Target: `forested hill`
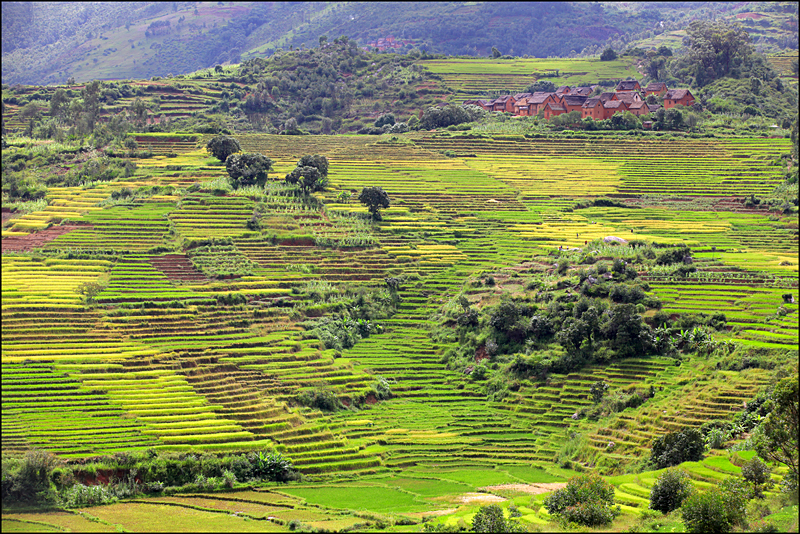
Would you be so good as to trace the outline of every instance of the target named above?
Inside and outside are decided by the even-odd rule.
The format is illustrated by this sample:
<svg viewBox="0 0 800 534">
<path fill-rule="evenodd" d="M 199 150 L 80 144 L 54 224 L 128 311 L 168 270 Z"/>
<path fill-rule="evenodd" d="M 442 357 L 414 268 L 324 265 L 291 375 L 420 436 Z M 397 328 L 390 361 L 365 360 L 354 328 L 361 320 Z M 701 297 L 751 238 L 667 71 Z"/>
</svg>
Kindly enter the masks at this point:
<svg viewBox="0 0 800 534">
<path fill-rule="evenodd" d="M 44 2 L 2 2 L 2 83 L 51 84 L 74 80 L 141 78 L 186 73 L 218 64 L 233 63 L 274 54 L 275 50 L 316 46 L 321 36 L 347 36 L 361 46 L 404 53 L 415 48 L 433 53 L 479 56 L 494 54 L 510 56 L 557 57 L 593 54 L 610 44 L 617 48 L 662 39 L 672 39 L 672 47 L 679 46 L 682 28 L 693 19 L 735 19 L 757 33 L 762 53 L 797 47 L 797 3 L 785 2 L 685 2 L 677 3 L 617 2 L 467 2 L 352 3 L 348 2 L 92 2 L 70 3 Z"/>
</svg>

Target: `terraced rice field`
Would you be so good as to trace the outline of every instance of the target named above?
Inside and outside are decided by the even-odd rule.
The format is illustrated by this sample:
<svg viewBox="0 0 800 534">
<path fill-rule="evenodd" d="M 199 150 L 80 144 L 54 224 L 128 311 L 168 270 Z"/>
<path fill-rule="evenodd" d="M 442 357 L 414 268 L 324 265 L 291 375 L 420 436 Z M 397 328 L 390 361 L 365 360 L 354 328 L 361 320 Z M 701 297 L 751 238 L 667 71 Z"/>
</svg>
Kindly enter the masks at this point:
<svg viewBox="0 0 800 534">
<path fill-rule="evenodd" d="M 310 210 L 276 194 L 258 198 L 246 192 L 214 194 L 206 186 L 104 207 L 98 205 L 120 186 L 205 184 L 225 171 L 192 143 L 156 136 L 138 141 L 177 155 L 143 160 L 130 182 L 101 184 L 94 188 L 51 188 L 48 209 L 8 221 L 3 234 L 2 341 L 3 451 L 16 454 L 40 446 L 72 458 L 129 449 L 242 450 L 277 448 L 317 485 L 343 473 L 377 477 L 359 490 L 366 495 L 381 486 L 385 503 L 401 503 L 409 515 L 442 510 L 442 504 L 425 500 L 432 483 L 469 491 L 491 483 L 530 481 L 529 469 L 559 473 L 552 461 L 571 435 L 582 435 L 606 467 L 641 457 L 655 434 L 733 414 L 767 381 L 760 371 L 699 379 L 707 364 L 697 359 L 677 368 L 670 359 L 637 358 L 525 385 L 501 402 L 489 402 L 477 383 L 468 382 L 441 362 L 449 343 L 432 339 L 429 331 L 441 306 L 462 291 L 468 277 L 515 266 L 560 247 L 579 248 L 587 241 L 607 236 L 692 245 L 698 272 L 680 280 L 658 272 L 640 273 L 669 314 L 724 311 L 732 328 L 731 337 L 756 346 L 796 347 L 798 340 L 797 219 L 757 211 L 721 212 L 677 208 L 671 199 L 678 196 L 735 208 L 744 196 L 768 194 L 783 178 L 770 160 L 789 149 L 788 139 L 570 139 L 482 138 L 410 133 L 399 143 L 374 137 L 340 136 L 302 137 L 249 135 L 239 138 L 245 150 L 265 153 L 275 160 L 277 177 L 290 170 L 302 154 L 319 153 L 330 159 L 330 188 L 320 196 L 326 210 Z M 119 504 L 96 524 L 131 527 L 146 514 L 176 514 L 176 521 L 218 521 L 236 508 L 236 529 L 279 527 L 295 517 L 322 528 L 345 528 L 360 520 L 325 512 L 327 492 L 298 488 L 281 497 L 292 506 L 259 500 L 264 494 L 210 500 L 202 495 Z M 382 288 L 391 276 L 403 276 L 397 315 L 380 322 L 384 330 L 339 353 L 306 336 L 300 321 L 326 314 L 327 307 L 311 308 L 304 292 L 310 283 Z M 366 185 L 382 185 L 393 201 L 381 224 L 370 230 L 374 245 L 333 248 L 314 245 L 319 236 L 348 234 L 350 227 L 335 218 L 366 211 L 359 203 L 336 201 L 339 191 L 358 191 Z M 666 386 L 649 404 L 617 414 L 605 429 L 571 416 L 587 403 L 591 382 L 602 379 L 617 387 Z M 390 381 L 394 398 L 365 408 L 328 413 L 292 406 L 299 391 L 329 387 L 347 400 L 367 392 L 378 376 Z M 247 275 L 217 276 L 204 274 L 191 260 L 190 240 L 224 239 L 252 264 Z M 648 481 L 626 481 L 619 484 L 631 509 L 640 506 Z M 49 240 L 33 240 L 47 225 L 67 218 L 74 228 Z M 609 196 L 630 206 L 571 209 L 573 203 Z M 74 290 L 89 281 L 103 286 L 89 307 Z M 251 231 L 246 225 L 258 203 L 263 203 L 265 230 Z M 52 524 L 82 526 L 80 516 L 65 516 Z M 529 512 L 532 522 L 547 524 L 542 512 Z M 242 295 L 237 304 L 220 304 L 229 295 Z M 447 158 L 443 149 L 471 156 Z M 259 516 L 255 524 L 240 519 Z"/>
<path fill-rule="evenodd" d="M 627 59 L 604 62 L 594 59 L 539 59 L 535 58 L 529 59 L 496 60 L 490 63 L 479 59 L 450 58 L 441 60 L 426 60 L 418 62 L 431 73 L 441 76 L 446 87 L 452 92 L 467 95 L 485 95 L 492 92 L 514 93 L 523 92 L 538 79 L 547 78 L 557 85 L 583 85 L 603 80 L 619 80 L 638 76 L 635 63 Z"/>
</svg>

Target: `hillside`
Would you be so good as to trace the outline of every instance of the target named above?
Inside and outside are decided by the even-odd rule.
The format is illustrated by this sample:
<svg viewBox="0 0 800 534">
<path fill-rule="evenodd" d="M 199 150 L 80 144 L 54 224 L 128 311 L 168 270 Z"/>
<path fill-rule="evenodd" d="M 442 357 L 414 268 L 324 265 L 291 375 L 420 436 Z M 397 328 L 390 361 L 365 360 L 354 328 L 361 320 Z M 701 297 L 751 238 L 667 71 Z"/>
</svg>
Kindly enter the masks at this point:
<svg viewBox="0 0 800 534">
<path fill-rule="evenodd" d="M 621 49 L 631 45 L 679 47 L 683 29 L 690 20 L 724 17 L 739 20 L 756 37 L 760 52 L 777 53 L 797 49 L 797 10 L 795 4 L 687 2 L 677 6 L 666 3 L 655 10 L 647 3 L 594 3 L 534 2 L 521 7 L 518 3 L 404 2 L 401 9 L 385 3 L 368 4 L 293 2 L 221 2 L 123 3 L 87 2 L 77 4 L 3 2 L 3 83 L 52 84 L 75 80 L 142 78 L 182 74 L 200 69 L 272 55 L 276 50 L 317 46 L 321 35 L 333 39 L 343 35 L 358 42 L 359 46 L 399 52 L 415 49 L 452 55 L 490 56 L 494 46 L 504 55 L 547 57 L 597 56 L 609 44 Z"/>
<path fill-rule="evenodd" d="M 797 379 L 800 339 L 797 51 L 764 56 L 741 28 L 699 19 L 765 12 L 764 34 L 793 19 L 788 5 L 675 3 L 654 14 L 640 3 L 527 6 L 563 29 L 565 44 L 608 15 L 618 27 L 664 16 L 660 35 L 626 33 L 602 42 L 620 51 L 600 57 L 459 57 L 428 53 L 424 42 L 374 41 L 401 54 L 364 48 L 362 43 L 404 24 L 407 31 L 458 33 L 458 24 L 486 15 L 492 39 L 514 25 L 499 3 L 409 3 L 407 13 L 390 17 L 394 4 L 128 3 L 122 12 L 88 4 L 3 6 L 4 56 L 28 57 L 35 77 L 86 34 L 113 44 L 126 32 L 148 32 L 150 57 L 126 56 L 132 69 L 208 65 L 183 74 L 47 85 L 2 84 L 2 390 L 3 530 L 146 531 L 386 531 L 430 532 L 479 531 L 482 519 L 500 531 L 693 531 L 712 499 L 727 511 L 709 513 L 722 531 L 797 531 Z M 564 104 L 609 102 L 625 112 L 582 117 L 582 109 L 518 113 L 536 95 Z M 621 40 L 655 39 L 680 30 L 683 48 L 630 48 Z M 623 94 L 626 86 L 662 81 L 679 93 Z M 97 49 L 79 59 L 92 76 L 124 67 L 90 59 Z M 563 504 L 580 482 L 592 484 L 591 503 Z M 35 26 L 52 54 L 45 58 L 19 21 Z M 52 17 L 61 17 L 81 32 L 63 35 Z M 675 476 L 686 492 L 680 499 L 663 480 Z M 458 46 L 459 39 L 441 34 L 440 47 Z M 651 499 L 662 490 L 670 509 Z M 190 28 L 189 14 L 207 20 Z M 324 27 L 331 38 L 312 37 Z"/>
</svg>

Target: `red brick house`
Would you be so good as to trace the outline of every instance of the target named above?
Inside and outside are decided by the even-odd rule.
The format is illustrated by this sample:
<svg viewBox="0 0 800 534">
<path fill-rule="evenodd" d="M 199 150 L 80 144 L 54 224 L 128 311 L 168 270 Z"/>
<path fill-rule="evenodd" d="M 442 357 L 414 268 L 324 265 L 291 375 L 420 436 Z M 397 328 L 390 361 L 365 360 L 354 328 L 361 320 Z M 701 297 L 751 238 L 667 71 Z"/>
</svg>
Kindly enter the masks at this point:
<svg viewBox="0 0 800 534">
<path fill-rule="evenodd" d="M 626 105 L 630 107 L 634 102 L 640 102 L 643 100 L 641 96 L 638 92 L 623 92 L 619 93 L 615 93 L 615 100 L 625 101 Z"/>
<path fill-rule="evenodd" d="M 528 116 L 532 115 L 531 110 L 531 106 L 529 105 L 529 101 L 530 95 L 517 100 L 514 105 L 514 114 L 520 116 Z"/>
<path fill-rule="evenodd" d="M 569 94 L 571 89 L 569 86 L 560 86 L 556 89 L 555 93 L 558 97 L 565 94 Z"/>
<path fill-rule="evenodd" d="M 646 96 L 653 94 L 660 96 L 664 96 L 668 89 L 666 83 L 662 82 L 651 82 L 645 87 L 644 91 Z"/>
<path fill-rule="evenodd" d="M 532 96 L 528 98 L 529 111 L 530 115 L 537 115 L 544 107 L 549 102 L 558 103 L 558 97 L 556 97 L 555 93 L 545 92 L 535 92 Z"/>
<path fill-rule="evenodd" d="M 616 92 L 641 91 L 641 87 L 638 81 L 634 80 L 625 80 L 619 82 L 616 88 Z"/>
<path fill-rule="evenodd" d="M 664 96 L 664 108 L 669 109 L 675 107 L 676 105 L 691 106 L 696 100 L 688 89 L 673 89 L 666 92 Z"/>
<path fill-rule="evenodd" d="M 626 103 L 629 111 L 638 117 L 645 115 L 649 113 L 649 109 L 647 104 L 642 100 L 637 100 L 630 103 L 631 104 Z"/>
<path fill-rule="evenodd" d="M 604 92 L 600 94 L 599 94 L 597 98 L 599 98 L 601 102 L 605 102 L 611 100 L 617 100 L 617 94 L 613 92 Z"/>
<path fill-rule="evenodd" d="M 548 100 L 543 109 L 543 116 L 545 120 L 548 120 L 555 116 L 566 113 L 566 110 L 559 104 Z"/>
<path fill-rule="evenodd" d="M 573 95 L 562 95 L 560 104 L 565 110 L 568 114 L 569 112 L 582 109 L 583 105 L 587 98 L 583 96 Z"/>
<path fill-rule="evenodd" d="M 608 119 L 615 114 L 622 112 L 627 110 L 628 108 L 625 102 L 620 100 L 610 100 L 603 103 L 603 119 Z"/>
<path fill-rule="evenodd" d="M 514 102 L 512 95 L 505 95 L 499 97 L 493 101 L 492 107 L 492 111 L 503 112 L 513 112 L 514 110 L 513 106 Z"/>
<path fill-rule="evenodd" d="M 581 109 L 582 114 L 582 118 L 591 117 L 593 120 L 598 121 L 603 119 L 603 102 L 597 97 L 592 98 L 588 98 L 584 103 Z"/>
</svg>

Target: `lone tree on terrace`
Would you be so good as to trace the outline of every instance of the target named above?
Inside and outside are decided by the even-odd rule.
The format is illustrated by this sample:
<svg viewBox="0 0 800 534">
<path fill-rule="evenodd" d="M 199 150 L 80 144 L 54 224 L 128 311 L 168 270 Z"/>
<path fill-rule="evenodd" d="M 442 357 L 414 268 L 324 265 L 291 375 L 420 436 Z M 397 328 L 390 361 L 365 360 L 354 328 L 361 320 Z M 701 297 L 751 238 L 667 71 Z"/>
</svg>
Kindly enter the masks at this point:
<svg viewBox="0 0 800 534">
<path fill-rule="evenodd" d="M 253 153 L 246 153 L 242 154 L 235 154 L 227 158 L 226 169 L 230 177 L 232 186 L 237 189 L 241 186 L 245 186 L 256 185 L 262 187 L 266 183 L 268 176 L 268 172 L 273 169 L 273 160 L 261 154 Z"/>
<path fill-rule="evenodd" d="M 382 220 L 380 213 L 380 208 L 388 208 L 390 205 L 390 200 L 388 194 L 380 187 L 374 187 L 370 186 L 363 189 L 358 198 L 359 201 L 366 205 L 374 220 Z"/>
<path fill-rule="evenodd" d="M 236 139 L 232 137 L 224 135 L 220 135 L 212 138 L 208 143 L 206 147 L 209 153 L 222 162 L 226 162 L 229 156 L 233 154 L 241 151 L 241 147 Z"/>
</svg>

